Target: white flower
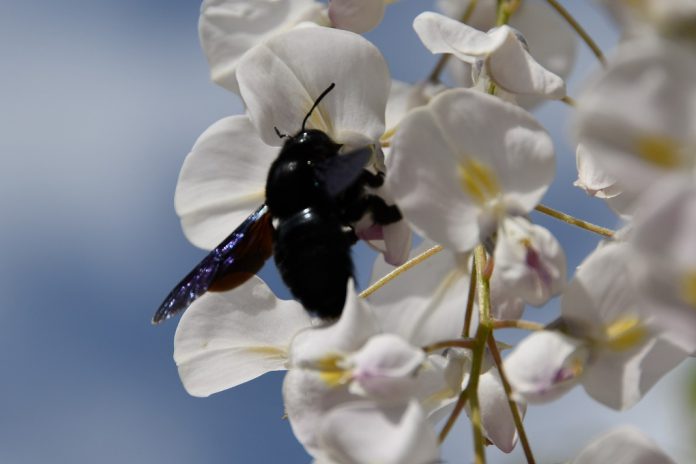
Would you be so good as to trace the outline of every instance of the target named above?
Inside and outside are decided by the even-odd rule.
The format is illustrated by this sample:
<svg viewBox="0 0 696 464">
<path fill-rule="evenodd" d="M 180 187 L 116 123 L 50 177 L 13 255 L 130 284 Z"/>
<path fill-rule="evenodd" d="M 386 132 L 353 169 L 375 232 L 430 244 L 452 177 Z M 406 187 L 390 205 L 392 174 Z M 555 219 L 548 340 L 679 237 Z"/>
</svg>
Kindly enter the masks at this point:
<svg viewBox="0 0 696 464">
<path fill-rule="evenodd" d="M 565 85 L 562 79 L 538 64 L 526 49 L 525 41 L 521 41 L 518 32 L 506 25 L 495 28 L 486 33 L 437 13 L 425 12 L 414 19 L 414 28 L 427 48 L 434 53 L 451 53 L 461 60 L 474 66 L 474 69 L 481 69 L 497 86 L 506 91 L 515 94 L 541 96 L 554 99 L 565 97 Z"/>
<path fill-rule="evenodd" d="M 545 192 L 554 175 L 554 152 L 550 137 L 531 115 L 518 107 L 501 101 L 495 97 L 464 89 L 445 91 L 435 97 L 427 106 L 414 110 L 403 120 L 393 141 L 392 153 L 387 160 L 387 172 L 386 185 L 405 217 L 417 231 L 438 243 L 458 252 L 467 252 L 496 230 L 501 220 L 507 216 L 524 214 L 534 208 Z"/>
<path fill-rule="evenodd" d="M 666 455 L 654 442 L 637 429 L 630 426 L 624 426 L 610 431 L 597 438 L 583 449 L 570 464 L 594 464 L 598 463 L 625 464 L 674 464 L 673 460 Z"/>
<path fill-rule="evenodd" d="M 660 40 L 641 40 L 629 42 L 621 46 L 607 69 L 594 79 L 579 98 L 576 125 L 577 139 L 621 186 L 624 195 L 635 199 L 663 176 L 676 171 L 693 178 L 696 173 L 696 132 L 693 125 L 696 120 L 696 62 L 693 58 L 693 52 L 674 43 Z"/>
<path fill-rule="evenodd" d="M 628 39 L 648 35 L 660 34 L 666 36 L 693 39 L 690 35 L 696 23 L 696 3 L 692 0 L 643 0 L 639 1 L 627 0 L 603 0 L 602 2 L 608 8 L 622 28 L 624 38 Z"/>
<path fill-rule="evenodd" d="M 357 33 L 365 33 L 375 28 L 382 20 L 385 10 L 385 5 L 390 0 L 329 0 L 328 15 L 331 21 L 333 27 L 348 30 Z"/>
<path fill-rule="evenodd" d="M 584 261 L 563 296 L 561 313 L 566 334 L 547 332 L 534 333 L 518 345 L 505 362 L 509 379 L 516 392 L 531 402 L 548 401 L 556 398 L 577 383 L 581 383 L 590 396 L 613 409 L 621 410 L 633 406 L 661 377 L 688 357 L 696 348 L 696 341 L 685 342 L 675 338 L 675 333 L 664 329 L 658 320 L 660 315 L 639 298 L 633 273 L 635 262 L 628 244 L 613 243 L 599 248 Z"/>
<path fill-rule="evenodd" d="M 174 358 L 184 387 L 192 396 L 206 396 L 241 384 L 270 371 L 286 369 L 290 341 L 298 331 L 311 325 L 311 319 L 299 303 L 277 299 L 261 279 L 254 277 L 234 290 L 220 293 L 212 292 L 207 293 L 194 302 L 183 315 L 178 325 L 174 341 Z"/>
<path fill-rule="evenodd" d="M 421 407 L 415 399 L 407 403 L 394 406 L 387 406 L 366 402 L 356 402 L 343 404 L 330 411 L 322 420 L 318 427 L 324 456 L 317 459 L 316 464 L 358 464 L 369 463 L 392 464 L 423 464 L 439 462 L 439 453 L 437 439 L 431 425 L 427 420 Z"/>
<path fill-rule="evenodd" d="M 524 37 L 529 51 L 537 62 L 544 68 L 564 79 L 570 74 L 577 58 L 577 36 L 559 14 L 543 2 L 525 1 L 519 3 L 510 19 L 509 25 L 519 31 Z M 477 0 L 471 16 L 467 24 L 481 31 L 486 31 L 494 27 L 496 23 L 497 4 L 496 0 Z M 471 64 L 458 60 L 448 60 L 448 72 L 459 86 L 470 87 L 474 84 Z M 437 5 L 447 16 L 459 20 L 469 5 L 469 0 L 438 0 Z M 503 95 L 507 98 L 512 97 L 517 103 L 526 108 L 530 108 L 541 101 L 538 97 Z"/>
<path fill-rule="evenodd" d="M 546 229 L 540 226 L 532 224 L 526 219 L 521 217 L 515 217 L 502 220 L 497 236 L 497 242 L 494 254 L 495 266 L 494 274 L 499 280 L 507 295 L 517 297 L 534 306 L 541 306 L 554 296 L 559 295 L 565 286 L 566 276 L 566 259 L 562 248 L 554 236 Z"/>
<path fill-rule="evenodd" d="M 230 91 L 238 93 L 238 87 L 236 79 L 236 69 L 240 59 L 246 51 L 274 36 L 290 29 L 305 21 L 321 24 L 326 23 L 323 12 L 323 4 L 314 0 L 203 0 L 199 22 L 199 32 L 201 45 L 210 64 L 212 80 Z"/>
<path fill-rule="evenodd" d="M 319 426 L 331 411 L 340 405 L 368 399 L 376 405 L 392 407 L 409 403 L 414 398 L 424 400 L 437 396 L 458 394 L 445 380 L 445 363 L 433 361 L 441 355 L 432 355 L 426 358 L 422 351 L 396 335 L 384 333 L 378 318 L 378 308 L 373 309 L 358 298 L 351 284 L 341 318 L 333 325 L 304 330 L 295 337 L 291 345 L 290 366 L 283 388 L 286 410 L 295 435 L 310 453 L 318 459 L 326 454 L 321 442 Z"/>
<path fill-rule="evenodd" d="M 319 95 L 334 81 L 336 86 L 311 115 L 307 127 L 324 131 L 336 142 L 356 148 L 377 143 L 384 132 L 384 115 L 391 82 L 387 66 L 380 52 L 367 40 L 351 32 L 321 27 L 312 27 L 292 30 L 269 40 L 247 53 L 239 63 L 237 74 L 241 95 L 246 105 L 251 120 L 264 142 L 270 145 L 281 146 L 283 141 L 276 133 L 275 128 L 285 134 L 295 134 L 300 130 L 303 119 Z"/>
<path fill-rule="evenodd" d="M 663 324 L 672 332 L 678 333 L 680 340 L 689 343 L 696 338 L 696 243 L 693 239 L 696 235 L 696 185 L 691 181 L 678 176 L 666 178 L 651 189 L 651 194 L 646 196 L 636 214 L 632 241 L 638 255 L 642 260 L 640 268 L 639 285 L 642 294 L 659 312 L 659 322 Z"/>
</svg>

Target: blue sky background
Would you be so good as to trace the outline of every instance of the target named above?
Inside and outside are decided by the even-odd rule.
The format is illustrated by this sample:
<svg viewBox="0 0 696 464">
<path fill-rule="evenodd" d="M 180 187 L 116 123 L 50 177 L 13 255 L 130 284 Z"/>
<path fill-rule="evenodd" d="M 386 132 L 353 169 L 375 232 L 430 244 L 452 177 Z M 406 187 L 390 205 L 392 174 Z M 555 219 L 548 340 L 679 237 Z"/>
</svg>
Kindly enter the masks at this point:
<svg viewBox="0 0 696 464">
<path fill-rule="evenodd" d="M 175 321 L 154 328 L 149 323 L 153 312 L 170 289 L 204 254 L 185 241 L 173 208 L 173 194 L 180 165 L 199 133 L 219 118 L 242 111 L 238 99 L 209 81 L 207 64 L 197 42 L 198 2 L 112 0 L 28 0 L 0 3 L 0 210 L 0 376 L 0 463 L 183 463 L 310 462 L 284 419 L 280 387 L 282 374 L 273 374 L 204 400 L 189 397 L 182 388 L 171 356 Z M 688 456 L 690 440 L 683 409 L 688 365 L 661 382 L 636 409 L 620 415 L 592 402 L 579 388 L 555 405 L 531 408 L 526 420 L 533 448 L 543 462 L 569 459 L 588 439 L 613 424 L 636 422 L 676 458 Z M 435 60 L 419 43 L 410 26 L 412 18 L 432 2 L 405 0 L 389 8 L 386 22 L 369 36 L 383 51 L 396 78 L 414 82 L 427 74 Z M 574 157 L 565 141 L 570 110 L 554 102 L 536 112 L 558 141 L 559 177 L 546 198 L 548 204 L 612 227 L 613 219 L 603 207 L 598 214 L 580 192 L 572 189 Z M 543 218 L 538 220 L 559 235 L 573 266 L 596 245 L 596 238 Z M 607 50 L 616 35 L 590 2 L 565 2 Z M 468 462 L 471 455 L 469 422 L 461 421 L 444 448 L 446 462 Z M 582 45 L 577 74 L 586 75 L 596 66 L 592 57 Z M 505 457 L 491 448 L 490 462 L 520 462 L 520 456 Z M 370 275 L 368 257 L 359 257 L 363 279 Z M 576 79 L 570 82 L 571 95 L 577 95 Z"/>
</svg>

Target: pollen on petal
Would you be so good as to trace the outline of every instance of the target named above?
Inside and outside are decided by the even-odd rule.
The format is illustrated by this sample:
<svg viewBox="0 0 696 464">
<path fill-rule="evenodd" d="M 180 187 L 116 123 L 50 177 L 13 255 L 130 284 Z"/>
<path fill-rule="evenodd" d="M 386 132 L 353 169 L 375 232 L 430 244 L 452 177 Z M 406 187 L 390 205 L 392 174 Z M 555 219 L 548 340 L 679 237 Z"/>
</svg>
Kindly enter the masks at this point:
<svg viewBox="0 0 696 464">
<path fill-rule="evenodd" d="M 679 146 L 676 141 L 666 136 L 655 135 L 640 137 L 638 140 L 636 150 L 640 157 L 646 161 L 653 164 L 666 169 L 676 168 L 680 165 Z"/>
<path fill-rule="evenodd" d="M 637 317 L 631 316 L 626 316 L 618 319 L 605 327 L 604 331 L 605 339 L 605 346 L 614 351 L 622 351 L 630 349 L 641 343 L 648 335 L 645 328 Z"/>
<path fill-rule="evenodd" d="M 690 305 L 692 309 L 696 310 L 696 270 L 692 270 L 687 272 L 682 276 L 680 288 L 681 297 L 686 303 Z"/>
<path fill-rule="evenodd" d="M 330 387 L 336 387 L 344 384 L 351 378 L 351 372 L 341 367 L 340 365 L 343 361 L 343 357 L 339 355 L 329 355 L 317 361 L 314 367 L 319 370 L 319 375 L 322 381 Z"/>
<path fill-rule="evenodd" d="M 462 162 L 458 166 L 458 174 L 462 189 L 480 205 L 484 205 L 490 200 L 498 196 L 501 192 L 497 178 L 492 170 L 487 166 L 475 160 L 469 158 Z"/>
</svg>

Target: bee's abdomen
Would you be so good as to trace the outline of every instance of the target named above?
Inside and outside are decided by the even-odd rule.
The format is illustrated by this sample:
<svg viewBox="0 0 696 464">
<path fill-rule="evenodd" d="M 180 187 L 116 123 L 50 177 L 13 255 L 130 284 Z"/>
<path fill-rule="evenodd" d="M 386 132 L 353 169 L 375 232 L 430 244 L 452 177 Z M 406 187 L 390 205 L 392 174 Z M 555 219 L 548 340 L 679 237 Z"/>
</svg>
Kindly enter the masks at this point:
<svg viewBox="0 0 696 464">
<path fill-rule="evenodd" d="M 350 254 L 351 240 L 335 216 L 330 214 L 324 214 L 313 208 L 307 208 L 287 219 L 280 220 L 275 230 L 274 251 L 275 262 L 284 281 L 294 295 L 306 309 L 322 318 L 335 318 L 340 316 L 345 301 L 347 282 L 353 275 L 352 259 Z"/>
</svg>

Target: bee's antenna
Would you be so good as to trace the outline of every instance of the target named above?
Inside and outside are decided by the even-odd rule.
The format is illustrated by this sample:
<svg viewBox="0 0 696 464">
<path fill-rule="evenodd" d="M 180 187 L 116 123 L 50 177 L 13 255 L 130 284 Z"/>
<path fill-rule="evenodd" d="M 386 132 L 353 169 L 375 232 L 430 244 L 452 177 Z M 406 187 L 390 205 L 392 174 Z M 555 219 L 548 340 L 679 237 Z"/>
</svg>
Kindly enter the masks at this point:
<svg viewBox="0 0 696 464">
<path fill-rule="evenodd" d="M 329 87 L 323 91 L 319 97 L 318 97 L 309 111 L 303 121 L 302 128 L 302 132 L 303 130 L 304 132 L 306 123 L 313 111 L 318 105 L 325 96 L 335 87 L 335 83 L 331 83 Z"/>
</svg>

